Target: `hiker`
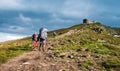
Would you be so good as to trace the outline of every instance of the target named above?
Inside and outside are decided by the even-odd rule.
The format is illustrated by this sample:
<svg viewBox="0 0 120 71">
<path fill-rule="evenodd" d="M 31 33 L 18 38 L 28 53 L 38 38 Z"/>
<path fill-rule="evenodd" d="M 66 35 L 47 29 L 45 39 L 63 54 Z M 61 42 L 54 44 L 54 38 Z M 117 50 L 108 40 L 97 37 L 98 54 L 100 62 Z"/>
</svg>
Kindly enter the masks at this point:
<svg viewBox="0 0 120 71">
<path fill-rule="evenodd" d="M 45 28 L 41 28 L 39 31 L 38 38 L 37 36 L 37 41 L 39 44 L 38 49 L 40 50 L 38 51 L 43 51 L 44 53 L 46 46 L 45 48 L 46 43 L 47 35 L 48 30 Z"/>
<path fill-rule="evenodd" d="M 32 36 L 32 47 L 33 49 L 36 48 L 37 44 L 36 40 L 37 42 L 37 38 L 36 31 Z"/>
<path fill-rule="evenodd" d="M 55 38 L 56 38 L 57 35 L 56 32 L 53 32 L 54 39 Z"/>
</svg>

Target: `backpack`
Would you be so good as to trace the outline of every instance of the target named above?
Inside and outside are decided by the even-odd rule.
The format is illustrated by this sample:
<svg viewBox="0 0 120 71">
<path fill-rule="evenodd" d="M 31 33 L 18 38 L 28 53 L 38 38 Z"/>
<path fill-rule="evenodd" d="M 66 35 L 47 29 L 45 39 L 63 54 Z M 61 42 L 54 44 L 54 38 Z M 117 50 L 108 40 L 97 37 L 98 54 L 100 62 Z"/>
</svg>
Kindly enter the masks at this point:
<svg viewBox="0 0 120 71">
<path fill-rule="evenodd" d="M 40 38 L 45 39 L 47 38 L 47 34 L 48 30 L 45 28 L 41 28 L 39 31 Z"/>
</svg>

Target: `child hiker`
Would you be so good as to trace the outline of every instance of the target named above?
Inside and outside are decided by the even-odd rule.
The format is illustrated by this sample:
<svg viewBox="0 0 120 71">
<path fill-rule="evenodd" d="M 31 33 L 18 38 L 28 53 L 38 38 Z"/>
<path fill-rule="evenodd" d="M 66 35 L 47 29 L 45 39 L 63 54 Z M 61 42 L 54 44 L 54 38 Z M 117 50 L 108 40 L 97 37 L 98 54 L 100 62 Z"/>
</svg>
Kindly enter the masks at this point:
<svg viewBox="0 0 120 71">
<path fill-rule="evenodd" d="M 37 38 L 36 31 L 32 36 L 32 47 L 34 50 L 37 46 Z"/>
</svg>

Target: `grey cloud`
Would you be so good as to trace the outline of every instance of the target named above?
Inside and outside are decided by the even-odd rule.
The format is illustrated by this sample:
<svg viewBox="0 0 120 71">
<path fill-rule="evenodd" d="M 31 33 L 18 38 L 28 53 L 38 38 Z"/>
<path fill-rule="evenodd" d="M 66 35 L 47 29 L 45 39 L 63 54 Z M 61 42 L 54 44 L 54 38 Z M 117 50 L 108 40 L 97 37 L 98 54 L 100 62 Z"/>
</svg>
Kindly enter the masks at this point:
<svg viewBox="0 0 120 71">
<path fill-rule="evenodd" d="M 81 22 L 83 18 L 88 18 L 93 20 L 97 20 L 101 22 L 106 23 L 105 20 L 106 21 L 108 21 L 112 19 L 108 18 L 110 13 L 107 9 L 109 9 L 110 8 L 106 7 L 102 4 L 103 2 L 104 1 L 100 1 L 92 0 L 94 1 L 86 0 L 53 0 L 29 0 L 29 3 L 28 0 L 9 0 L 9 2 L 11 1 L 17 3 L 17 10 L 16 8 L 12 8 L 12 4 L 9 9 L 5 10 L 0 8 L 0 24 L 1 22 L 0 26 L 2 26 L 7 27 L 12 25 L 13 26 L 20 26 L 30 30 L 31 31 L 37 30 L 42 26 L 44 26 L 48 28 L 53 30 L 54 29 L 70 26 Z M 11 29 L 18 29 L 18 27 L 14 27 Z M 27 33 L 29 34 L 28 30 L 23 31 Z M 111 22 L 107 22 L 108 23 L 112 23 Z M 17 31 L 21 33 L 23 32 Z M 3 6 L 1 5 L 0 5 L 1 7 Z M 114 15 L 115 14 L 111 15 L 114 16 Z M 55 26 L 57 27 L 52 27 Z M 0 30 L 2 30 L 1 28 Z M 98 3 L 99 2 L 101 3 Z M 113 12 L 114 14 L 114 11 Z"/>
</svg>

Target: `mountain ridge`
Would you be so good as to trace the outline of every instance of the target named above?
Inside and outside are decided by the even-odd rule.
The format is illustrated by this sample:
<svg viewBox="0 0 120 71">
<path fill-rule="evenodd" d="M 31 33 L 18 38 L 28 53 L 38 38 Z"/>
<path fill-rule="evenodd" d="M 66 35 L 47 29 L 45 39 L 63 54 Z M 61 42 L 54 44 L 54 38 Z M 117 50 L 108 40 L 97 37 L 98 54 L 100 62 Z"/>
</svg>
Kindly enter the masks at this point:
<svg viewBox="0 0 120 71">
<path fill-rule="evenodd" d="M 22 46 L 27 42 L 26 46 L 24 48 L 28 47 L 30 48 L 25 50 L 29 50 L 30 54 L 28 58 L 26 58 L 25 57 L 27 57 L 27 55 L 21 58 L 19 59 L 23 60 L 22 62 L 18 60 L 14 60 L 14 57 L 12 62 L 10 59 L 10 63 L 8 60 L 8 63 L 2 65 L 0 68 L 1 71 L 9 71 L 9 70 L 13 71 L 17 71 L 17 69 L 19 69 L 18 71 L 40 71 L 38 70 L 45 71 L 85 71 L 92 71 L 90 70 L 97 71 L 102 71 L 100 70 L 109 71 L 116 71 L 120 70 L 120 38 L 113 36 L 117 33 L 113 34 L 114 31 L 111 32 L 110 28 L 99 23 L 94 23 L 90 24 L 79 24 L 71 27 L 53 31 L 51 31 L 48 33 L 49 38 L 47 40 L 47 47 L 52 49 L 45 53 L 42 53 L 38 51 L 31 51 L 30 45 L 31 39 L 30 37 L 25 39 L 21 40 L 21 45 L 19 45 L 20 41 L 15 45 L 14 44 L 14 49 L 18 49 L 17 48 Z M 16 61 L 17 62 L 15 66 L 7 66 Z M 55 38 L 53 38 L 53 32 L 55 32 L 57 33 L 57 37 Z M 44 56 L 42 60 L 41 61 L 42 56 L 40 55 L 42 55 Z M 8 48 L 12 48 L 13 50 L 13 46 Z M 38 64 L 35 62 L 36 61 L 38 61 Z M 26 59 L 24 61 L 24 57 Z M 22 63 L 22 67 L 20 66 Z M 8 67 L 7 68 L 7 69 L 4 68 Z M 8 43 L 11 44 L 13 43 Z M 30 62 L 32 62 L 33 60 L 33 63 Z M 43 67 L 42 65 L 43 62 Z M 15 42 L 17 42 L 16 40 Z M 47 67 L 46 65 L 47 63 Z M 29 58 L 30 57 L 32 58 Z M 32 69 L 29 69 L 30 68 Z"/>
</svg>

